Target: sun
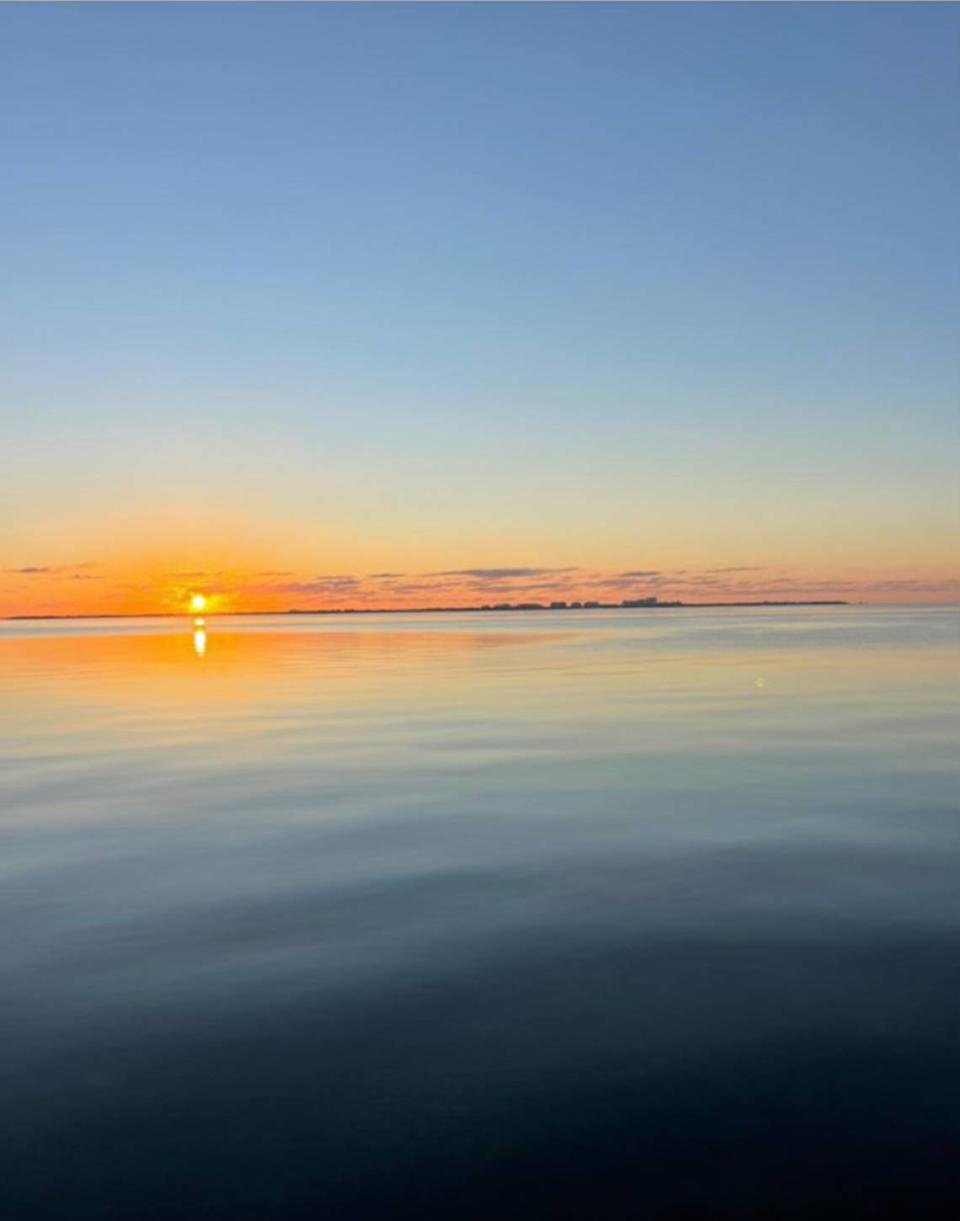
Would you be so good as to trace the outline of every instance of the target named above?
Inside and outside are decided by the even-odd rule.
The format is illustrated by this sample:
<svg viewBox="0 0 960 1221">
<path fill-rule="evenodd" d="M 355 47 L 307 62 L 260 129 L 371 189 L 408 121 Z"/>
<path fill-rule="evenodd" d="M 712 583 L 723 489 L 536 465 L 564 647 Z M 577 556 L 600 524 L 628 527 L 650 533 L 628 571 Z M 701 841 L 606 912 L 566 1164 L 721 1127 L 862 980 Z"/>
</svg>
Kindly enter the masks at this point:
<svg viewBox="0 0 960 1221">
<path fill-rule="evenodd" d="M 190 599 L 190 607 L 193 612 L 202 613 L 207 607 L 207 597 L 201 593 L 194 593 Z"/>
</svg>

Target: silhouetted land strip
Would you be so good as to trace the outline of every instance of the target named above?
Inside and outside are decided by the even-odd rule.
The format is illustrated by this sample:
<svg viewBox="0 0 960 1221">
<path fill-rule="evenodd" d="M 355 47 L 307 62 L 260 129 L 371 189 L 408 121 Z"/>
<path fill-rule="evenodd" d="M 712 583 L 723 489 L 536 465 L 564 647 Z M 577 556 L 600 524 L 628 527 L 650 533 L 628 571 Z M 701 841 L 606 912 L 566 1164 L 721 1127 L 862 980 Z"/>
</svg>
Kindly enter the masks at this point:
<svg viewBox="0 0 960 1221">
<path fill-rule="evenodd" d="M 648 609 L 690 609 L 845 606 L 852 605 L 846 600 L 738 601 L 688 603 L 643 599 L 617 603 L 585 602 L 559 603 L 508 603 L 465 606 L 354 608 L 291 608 L 284 611 L 239 611 L 205 612 L 203 617 L 212 618 L 223 615 L 253 617 L 264 617 L 276 615 L 358 615 L 463 613 L 497 613 L 523 611 L 627 610 Z M 8 621 L 174 618 L 193 617 L 193 612 L 159 612 L 134 614 L 14 615 L 4 617 Z"/>
</svg>

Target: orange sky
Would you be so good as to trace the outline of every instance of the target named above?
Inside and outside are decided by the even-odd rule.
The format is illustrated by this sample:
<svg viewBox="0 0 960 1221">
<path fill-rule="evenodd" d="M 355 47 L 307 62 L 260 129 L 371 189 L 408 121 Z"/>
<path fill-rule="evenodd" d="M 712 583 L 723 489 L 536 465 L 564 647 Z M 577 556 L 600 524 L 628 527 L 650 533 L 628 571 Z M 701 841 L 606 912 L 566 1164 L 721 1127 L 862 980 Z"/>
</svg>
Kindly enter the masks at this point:
<svg viewBox="0 0 960 1221">
<path fill-rule="evenodd" d="M 19 565 L 0 574 L 0 615 L 32 615 L 188 613 L 192 594 L 199 592 L 207 597 L 207 613 L 238 611 L 282 611 L 293 607 L 325 609 L 475 605 L 525 601 L 586 600 L 613 602 L 644 596 L 686 601 L 839 599 L 872 602 L 950 602 L 960 600 L 960 581 L 950 578 L 941 567 L 916 565 L 897 571 L 857 568 L 799 572 L 782 565 L 740 564 L 608 567 L 568 564 L 502 564 L 412 570 L 380 569 L 371 573 L 348 568 L 323 572 L 318 565 L 293 568 L 256 566 L 120 566 L 86 559 L 75 563 Z"/>
</svg>

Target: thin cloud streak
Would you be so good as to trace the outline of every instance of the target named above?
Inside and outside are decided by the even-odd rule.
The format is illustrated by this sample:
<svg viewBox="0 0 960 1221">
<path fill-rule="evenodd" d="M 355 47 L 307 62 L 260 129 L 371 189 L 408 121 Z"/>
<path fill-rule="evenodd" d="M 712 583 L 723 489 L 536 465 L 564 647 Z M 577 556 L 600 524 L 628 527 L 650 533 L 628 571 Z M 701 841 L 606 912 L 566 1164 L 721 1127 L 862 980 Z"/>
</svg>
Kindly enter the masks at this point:
<svg viewBox="0 0 960 1221">
<path fill-rule="evenodd" d="M 88 570 L 99 567 L 98 563 L 89 561 L 80 563 L 61 565 L 28 565 L 5 569 L 5 573 L 13 575 L 33 575 L 58 576 L 84 573 Z M 78 579 L 98 579 L 91 576 Z"/>
<path fill-rule="evenodd" d="M 444 570 L 422 574 L 426 576 L 457 577 L 469 577 L 484 581 L 489 580 L 494 581 L 519 579 L 532 577 L 567 573 L 577 571 L 576 567 L 550 568 L 528 567 L 506 567 L 502 568 L 470 568 L 451 570 Z"/>
</svg>

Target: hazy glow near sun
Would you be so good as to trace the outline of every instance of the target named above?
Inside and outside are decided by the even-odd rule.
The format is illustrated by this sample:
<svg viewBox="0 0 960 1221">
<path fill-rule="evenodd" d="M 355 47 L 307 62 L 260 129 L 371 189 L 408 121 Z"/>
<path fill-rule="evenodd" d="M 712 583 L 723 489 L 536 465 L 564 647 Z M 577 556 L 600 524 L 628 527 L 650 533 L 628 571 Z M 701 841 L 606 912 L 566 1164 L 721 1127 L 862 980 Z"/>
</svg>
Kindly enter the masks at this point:
<svg viewBox="0 0 960 1221">
<path fill-rule="evenodd" d="M 191 596 L 190 603 L 191 610 L 195 612 L 202 612 L 206 609 L 207 601 L 206 596 L 200 593 L 196 593 Z"/>
</svg>

